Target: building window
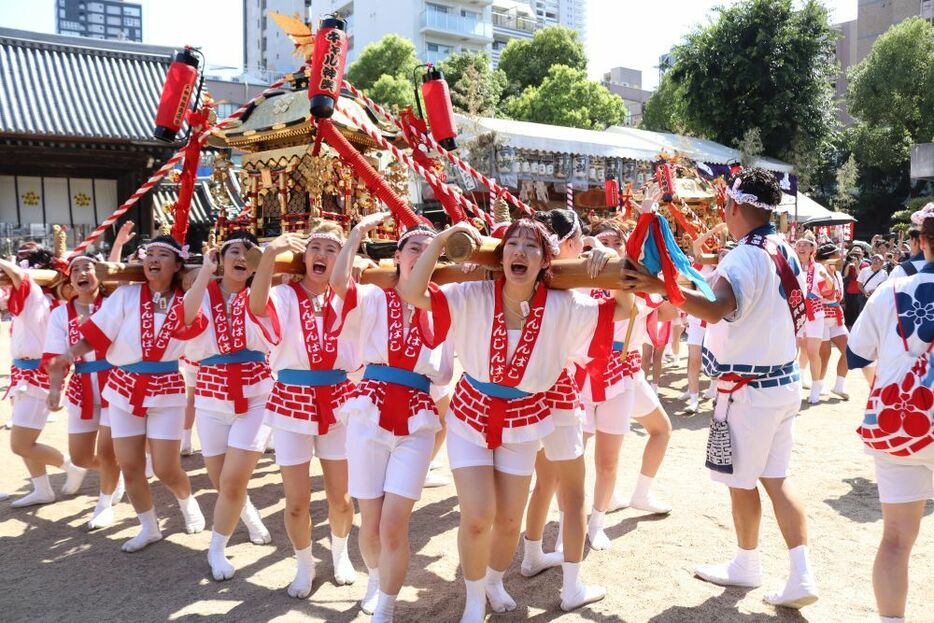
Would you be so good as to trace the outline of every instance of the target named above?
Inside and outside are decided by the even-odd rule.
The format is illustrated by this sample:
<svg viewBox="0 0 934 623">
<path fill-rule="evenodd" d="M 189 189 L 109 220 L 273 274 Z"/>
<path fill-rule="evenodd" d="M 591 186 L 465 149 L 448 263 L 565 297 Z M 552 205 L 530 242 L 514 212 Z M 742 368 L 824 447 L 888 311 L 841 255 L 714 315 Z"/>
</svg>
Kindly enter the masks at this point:
<svg viewBox="0 0 934 623">
<path fill-rule="evenodd" d="M 108 14 L 113 15 L 122 15 L 122 7 L 117 5 L 108 5 L 106 8 Z"/>
<path fill-rule="evenodd" d="M 136 16 L 137 17 L 141 16 L 140 9 L 139 7 L 131 6 L 124 6 L 123 11 L 124 15 Z"/>
<path fill-rule="evenodd" d="M 87 18 L 88 23 L 100 24 L 104 24 L 104 18 L 103 14 L 90 14 Z"/>
<path fill-rule="evenodd" d="M 426 9 L 429 13 L 433 13 L 446 14 L 449 12 L 448 7 L 431 3 L 426 3 Z"/>
<path fill-rule="evenodd" d="M 104 8 L 103 3 L 99 2 L 91 2 L 87 4 L 87 10 L 95 12 L 103 12 Z"/>
<path fill-rule="evenodd" d="M 108 16 L 107 19 L 107 24 L 110 26 L 120 26 L 122 22 L 121 18 L 120 17 Z"/>
<path fill-rule="evenodd" d="M 123 19 L 123 25 L 131 27 L 141 27 L 141 21 L 139 18 L 125 17 Z"/>
</svg>

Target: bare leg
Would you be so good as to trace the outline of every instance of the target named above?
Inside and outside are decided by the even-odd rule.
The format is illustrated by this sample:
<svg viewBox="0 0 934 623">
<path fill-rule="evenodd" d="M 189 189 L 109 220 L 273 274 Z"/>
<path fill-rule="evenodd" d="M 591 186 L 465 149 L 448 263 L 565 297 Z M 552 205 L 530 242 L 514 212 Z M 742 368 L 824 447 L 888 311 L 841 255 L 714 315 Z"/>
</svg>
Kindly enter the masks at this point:
<svg viewBox="0 0 934 623">
<path fill-rule="evenodd" d="M 280 466 L 286 500 L 284 518 L 285 528 L 296 555 L 297 564 L 295 577 L 287 589 L 289 596 L 305 599 L 310 593 L 315 574 L 315 566 L 311 551 L 311 534 L 310 507 L 311 490 L 309 470 L 310 463 L 306 462 L 298 465 Z"/>
<path fill-rule="evenodd" d="M 10 437 L 11 451 L 22 458 L 32 478 L 46 475 L 46 465 L 62 468 L 64 462 L 64 457 L 56 448 L 36 442 L 42 430 L 13 425 Z"/>
<path fill-rule="evenodd" d="M 702 359 L 701 346 L 691 344 L 688 347 L 688 361 L 687 365 L 688 391 L 691 396 L 699 394 L 700 374 Z"/>
<path fill-rule="evenodd" d="M 214 531 L 229 536 L 233 532 L 245 504 L 249 482 L 261 453 L 234 448 L 228 448 L 226 456 L 222 456 L 221 470 L 218 486 L 218 496 L 214 512 Z"/>
<path fill-rule="evenodd" d="M 409 521 L 415 501 L 387 492 L 383 502 L 379 530 L 380 555 L 379 560 L 380 590 L 388 595 L 397 595 L 401 589 L 407 572 L 410 557 L 409 540 Z"/>
<path fill-rule="evenodd" d="M 548 461 L 543 450 L 537 452 L 535 467 L 535 484 L 529 501 L 526 521 L 525 538 L 534 541 L 542 540 L 544 528 L 547 522 L 547 515 L 558 486 L 558 471 L 554 463 Z"/>
<path fill-rule="evenodd" d="M 321 459 L 326 495 L 328 502 L 328 513 L 331 532 L 331 553 L 334 572 L 334 578 L 337 584 L 342 585 L 352 584 L 356 578 L 356 573 L 354 569 L 347 550 L 349 536 L 353 523 L 354 507 L 348 492 L 348 471 L 347 460 L 329 460 Z"/>
<path fill-rule="evenodd" d="M 97 431 L 85 433 L 74 433 L 68 435 L 69 457 L 74 465 L 86 469 L 98 470 L 100 466 L 95 451 L 96 449 Z"/>
<path fill-rule="evenodd" d="M 119 479 L 120 470 L 117 464 L 110 427 L 106 426 L 100 426 L 98 430 L 97 441 L 97 455 L 99 463 L 100 477 L 100 488 L 101 492 L 109 495 L 114 493 Z"/>
<path fill-rule="evenodd" d="M 461 623 L 479 623 L 484 620 L 487 600 L 484 582 L 490 557 L 492 534 L 492 526 L 496 512 L 497 497 L 493 466 L 459 468 L 452 470 L 460 508 L 460 522 L 458 530 L 458 552 L 466 588 L 465 608 L 461 619 Z M 527 497 L 528 481 L 526 481 L 526 491 L 523 495 L 523 500 Z"/>
<path fill-rule="evenodd" d="M 192 495 L 191 485 L 186 472 L 182 469 L 179 457 L 180 441 L 176 440 L 154 439 L 149 439 L 152 455 L 153 467 L 155 474 L 164 485 L 169 488 L 177 499 L 185 499 Z"/>
<path fill-rule="evenodd" d="M 885 617 L 905 617 L 909 577 L 909 563 L 911 551 L 918 535 L 925 505 L 924 500 L 901 504 L 881 504 L 884 524 L 882 537 L 873 568 L 873 584 L 879 615 Z"/>
<path fill-rule="evenodd" d="M 821 376 L 820 380 L 823 382 L 825 380 L 826 376 L 832 349 L 830 340 L 825 340 L 821 342 L 819 353 L 821 364 Z"/>
<path fill-rule="evenodd" d="M 563 549 L 565 562 L 579 563 L 583 559 L 584 542 L 586 530 L 586 524 L 584 504 L 584 487 L 585 469 L 584 456 L 571 460 L 554 462 L 558 477 L 558 494 L 564 514 L 563 533 Z"/>
<path fill-rule="evenodd" d="M 732 514 L 738 547 L 745 550 L 756 550 L 758 546 L 759 531 L 761 519 L 761 501 L 758 489 L 744 489 L 730 488 Z"/>
<path fill-rule="evenodd" d="M 597 431 L 596 435 L 595 458 L 595 482 L 593 504 L 593 508 L 600 512 L 606 512 L 615 489 L 620 454 L 624 439 L 624 435 L 615 435 Z"/>
<path fill-rule="evenodd" d="M 145 473 L 145 457 L 146 437 L 142 435 L 117 438 L 113 439 L 115 454 L 118 464 L 124 476 L 127 494 L 136 513 L 140 514 L 153 509 L 150 488 Z"/>
<path fill-rule="evenodd" d="M 658 408 L 648 414 L 636 418 L 649 435 L 643 455 L 640 473 L 646 476 L 654 478 L 657 473 L 664 458 L 671 435 L 672 427 L 670 419 L 662 409 Z"/>
<path fill-rule="evenodd" d="M 760 478 L 761 482 L 771 500 L 777 522 L 785 540 L 787 547 L 791 549 L 801 545 L 807 545 L 807 525 L 805 512 L 800 500 L 788 481 L 783 478 Z"/>
</svg>

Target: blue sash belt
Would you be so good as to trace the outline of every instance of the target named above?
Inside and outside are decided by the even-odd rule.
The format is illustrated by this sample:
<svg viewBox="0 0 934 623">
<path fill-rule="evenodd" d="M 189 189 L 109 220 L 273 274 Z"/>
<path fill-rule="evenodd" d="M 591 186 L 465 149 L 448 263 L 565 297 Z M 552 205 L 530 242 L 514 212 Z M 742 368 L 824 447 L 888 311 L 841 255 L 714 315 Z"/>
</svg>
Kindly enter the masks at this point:
<svg viewBox="0 0 934 623">
<path fill-rule="evenodd" d="M 120 369 L 126 372 L 142 374 L 162 374 L 178 372 L 179 368 L 178 360 L 171 360 L 169 361 L 144 361 L 132 364 L 119 366 Z"/>
<path fill-rule="evenodd" d="M 613 341 L 612 346 L 613 353 L 614 352 L 622 352 L 624 345 L 624 343 L 619 341 Z"/>
<path fill-rule="evenodd" d="M 469 375 L 465 374 L 465 377 L 473 387 L 482 393 L 495 398 L 510 400 L 527 397 L 532 394 L 516 388 L 495 383 L 481 382 L 475 379 Z"/>
<path fill-rule="evenodd" d="M 74 369 L 75 373 L 82 374 L 96 373 L 106 371 L 112 369 L 114 366 L 105 359 L 92 361 L 78 362 L 74 363 Z"/>
<path fill-rule="evenodd" d="M 330 386 L 339 384 L 347 380 L 347 375 L 346 371 L 340 370 L 311 370 L 289 369 L 283 369 L 278 371 L 277 376 L 277 380 L 281 383 L 289 385 L 310 386 Z"/>
<path fill-rule="evenodd" d="M 40 366 L 40 359 L 16 359 L 14 358 L 12 363 L 16 367 L 22 370 L 38 370 Z"/>
<path fill-rule="evenodd" d="M 366 366 L 363 378 L 366 380 L 371 380 L 396 384 L 427 393 L 429 392 L 431 383 L 427 376 L 408 370 L 392 366 L 371 364 Z"/>
<path fill-rule="evenodd" d="M 201 360 L 198 365 L 212 366 L 217 365 L 252 362 L 265 362 L 266 358 L 266 353 L 245 349 L 226 354 L 220 354 L 211 356 Z"/>
</svg>

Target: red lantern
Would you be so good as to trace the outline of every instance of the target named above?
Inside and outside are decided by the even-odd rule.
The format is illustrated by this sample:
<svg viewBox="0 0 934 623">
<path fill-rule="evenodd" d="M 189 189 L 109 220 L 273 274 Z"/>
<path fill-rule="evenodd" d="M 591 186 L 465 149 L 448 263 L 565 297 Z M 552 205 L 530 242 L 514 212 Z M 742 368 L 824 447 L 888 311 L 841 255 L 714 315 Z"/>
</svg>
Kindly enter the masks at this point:
<svg viewBox="0 0 934 623">
<path fill-rule="evenodd" d="M 605 181 L 605 202 L 606 206 L 612 208 L 618 206 L 620 200 L 618 183 L 616 179 L 609 176 Z"/>
<path fill-rule="evenodd" d="M 457 133 L 449 89 L 442 72 L 434 67 L 429 67 L 423 78 L 421 89 L 432 136 L 443 148 L 450 151 L 457 148 L 455 140 Z"/>
<path fill-rule="evenodd" d="M 348 45 L 345 20 L 334 15 L 322 20 L 316 33 L 309 86 L 310 112 L 317 118 L 329 118 L 333 115 L 336 103 L 339 97 L 343 81 Z"/>
<path fill-rule="evenodd" d="M 187 47 L 175 55 L 175 59 L 171 64 L 165 80 L 153 131 L 153 135 L 156 139 L 166 142 L 173 142 L 184 121 L 198 76 L 199 60 L 193 55 L 191 47 Z"/>
</svg>

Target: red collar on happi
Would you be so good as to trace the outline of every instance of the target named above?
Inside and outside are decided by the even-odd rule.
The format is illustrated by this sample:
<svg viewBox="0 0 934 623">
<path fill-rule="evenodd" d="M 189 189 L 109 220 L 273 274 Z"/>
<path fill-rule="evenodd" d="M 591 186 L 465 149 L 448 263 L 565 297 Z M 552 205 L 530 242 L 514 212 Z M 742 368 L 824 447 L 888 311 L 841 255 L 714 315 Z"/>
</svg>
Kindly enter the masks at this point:
<svg viewBox="0 0 934 623">
<path fill-rule="evenodd" d="M 351 302 L 351 292 L 355 293 L 355 289 L 348 290 L 348 297 L 344 304 L 340 321 L 336 319 L 332 303 L 335 293 L 329 288 L 325 298 L 323 309 L 323 335 L 319 336 L 314 307 L 303 287 L 298 283 L 289 283 L 296 296 L 298 303 L 298 313 L 309 363 L 310 369 L 315 370 L 333 369 L 337 356 L 337 338 L 343 325 L 343 321 L 349 309 L 354 306 Z"/>
<path fill-rule="evenodd" d="M 218 350 L 220 354 L 227 354 L 243 350 L 247 348 L 246 325 L 246 306 L 248 299 L 248 289 L 244 289 L 235 295 L 232 301 L 229 318 L 227 311 L 227 304 L 221 291 L 219 279 L 209 283 L 207 288 Z"/>
<path fill-rule="evenodd" d="M 491 333 L 489 370 L 490 382 L 512 387 L 516 387 L 522 380 L 541 330 L 548 290 L 543 283 L 539 283 L 532 298 L 530 309 L 518 343 L 511 359 L 507 362 L 508 334 L 503 307 L 503 290 L 506 279 L 502 277 L 494 283 L 494 305 L 493 324 Z"/>
<path fill-rule="evenodd" d="M 180 288 L 175 288 L 173 300 L 165 319 L 158 333 L 155 332 L 155 314 L 151 287 L 145 283 L 140 290 L 140 330 L 143 361 L 160 361 L 166 350 L 173 335 L 177 330 L 182 320 L 183 298 L 183 293 Z"/>
<path fill-rule="evenodd" d="M 90 374 L 74 375 L 81 386 L 81 406 L 80 419 L 89 420 L 93 418 L 93 387 Z M 81 322 L 75 303 L 76 298 L 72 298 L 66 305 L 67 313 L 67 333 L 68 345 L 72 346 L 83 338 L 79 330 Z M 109 375 L 109 370 L 98 372 L 98 388 L 103 389 Z M 95 309 L 99 309 L 103 301 L 103 296 L 99 294 L 96 298 L 89 312 L 89 316 Z M 98 360 L 104 359 L 106 355 L 106 350 L 95 350 L 95 355 Z M 107 407 L 106 401 L 101 398 L 101 407 Z"/>
<path fill-rule="evenodd" d="M 408 333 L 405 332 L 404 319 L 404 310 L 401 299 L 396 290 L 391 288 L 384 290 L 387 308 L 387 342 L 388 366 L 414 371 L 423 345 L 431 347 L 428 343 L 432 341 L 431 335 L 423 336 L 423 314 L 421 310 L 416 309 L 410 321 Z M 405 436 L 409 434 L 408 419 L 411 412 L 411 403 L 415 390 L 407 386 L 394 383 L 385 383 L 385 392 L 380 410 L 379 426 L 397 436 Z"/>
</svg>

